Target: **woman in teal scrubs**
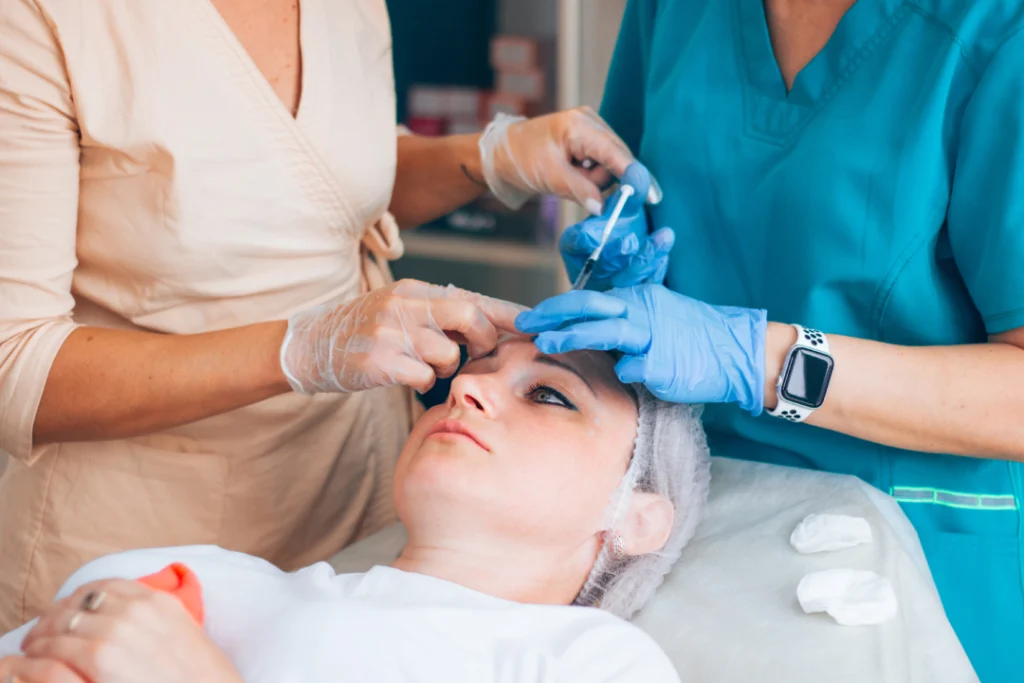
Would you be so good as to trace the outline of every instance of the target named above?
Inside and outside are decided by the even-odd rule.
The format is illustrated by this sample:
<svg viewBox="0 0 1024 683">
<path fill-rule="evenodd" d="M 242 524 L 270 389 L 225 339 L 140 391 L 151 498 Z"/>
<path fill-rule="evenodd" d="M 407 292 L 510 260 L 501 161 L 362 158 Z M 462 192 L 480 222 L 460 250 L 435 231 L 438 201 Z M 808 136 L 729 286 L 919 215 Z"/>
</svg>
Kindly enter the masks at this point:
<svg viewBox="0 0 1024 683">
<path fill-rule="evenodd" d="M 600 112 L 659 180 L 665 197 L 644 222 L 640 205 L 603 255 L 590 288 L 619 287 L 606 293 L 574 292 L 546 301 L 517 322 L 547 353 L 587 347 L 621 351 L 619 374 L 671 400 L 709 403 L 705 424 L 715 454 L 853 474 L 896 496 L 918 531 L 949 617 L 983 683 L 1024 682 L 1024 467 L 1024 85 L 1024 1 L 859 0 L 845 3 L 819 39 L 797 40 L 825 4 L 747 0 L 630 0 Z M 824 331 L 835 365 L 824 404 L 799 425 L 762 413 L 777 405 L 776 382 L 798 333 L 783 323 L 797 323 Z M 572 272 L 595 242 L 604 221 L 592 219 L 568 230 L 561 247 Z M 663 225 L 675 231 L 663 287 L 663 269 L 633 266 L 668 249 Z M 788 8 L 804 23 L 786 22 Z"/>
</svg>

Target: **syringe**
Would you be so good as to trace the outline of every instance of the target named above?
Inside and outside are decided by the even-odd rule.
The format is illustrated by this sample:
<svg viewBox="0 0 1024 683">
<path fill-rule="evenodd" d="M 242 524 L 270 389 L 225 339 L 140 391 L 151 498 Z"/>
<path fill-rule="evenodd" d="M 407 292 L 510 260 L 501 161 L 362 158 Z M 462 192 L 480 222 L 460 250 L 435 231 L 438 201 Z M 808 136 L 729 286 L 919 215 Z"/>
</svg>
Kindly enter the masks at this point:
<svg viewBox="0 0 1024 683">
<path fill-rule="evenodd" d="M 623 185 L 620 189 L 620 197 L 604 229 L 598 245 L 588 258 L 572 286 L 572 290 L 583 290 L 590 278 L 596 264 L 624 208 L 627 201 L 635 192 L 634 188 L 629 185 Z"/>
</svg>

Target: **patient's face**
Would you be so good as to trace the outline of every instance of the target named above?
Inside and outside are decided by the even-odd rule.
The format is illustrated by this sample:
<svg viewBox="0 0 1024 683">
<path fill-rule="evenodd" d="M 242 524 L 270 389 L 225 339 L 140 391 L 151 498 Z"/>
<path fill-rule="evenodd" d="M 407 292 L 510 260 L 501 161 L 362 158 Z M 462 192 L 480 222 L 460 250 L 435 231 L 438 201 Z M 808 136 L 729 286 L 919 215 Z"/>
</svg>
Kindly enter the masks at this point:
<svg viewBox="0 0 1024 683">
<path fill-rule="evenodd" d="M 602 520 L 611 495 L 626 471 L 634 446 L 638 412 L 631 391 L 617 380 L 611 355 L 589 351 L 544 357 L 529 339 L 517 338 L 504 341 L 492 355 L 469 362 L 454 380 L 448 402 L 429 411 L 415 425 L 396 469 L 395 498 L 399 514 L 407 526 L 457 524 L 468 531 L 563 548 L 579 547 L 602 529 Z"/>
</svg>

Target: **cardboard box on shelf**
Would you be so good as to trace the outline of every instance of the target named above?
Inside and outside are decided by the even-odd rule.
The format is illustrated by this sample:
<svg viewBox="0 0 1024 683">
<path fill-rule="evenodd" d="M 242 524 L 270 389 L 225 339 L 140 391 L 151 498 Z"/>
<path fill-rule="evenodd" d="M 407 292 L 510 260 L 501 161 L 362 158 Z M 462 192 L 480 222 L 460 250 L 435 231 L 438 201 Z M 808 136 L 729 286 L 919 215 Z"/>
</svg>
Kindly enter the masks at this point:
<svg viewBox="0 0 1024 683">
<path fill-rule="evenodd" d="M 430 136 L 479 132 L 499 113 L 515 116 L 532 116 L 545 112 L 541 101 L 530 101 L 522 95 L 514 92 L 494 92 L 477 89 L 455 88 L 441 88 L 430 86 L 415 86 L 410 93 L 406 122 L 408 127 L 414 134 Z"/>
<path fill-rule="evenodd" d="M 419 84 L 410 87 L 406 114 L 408 118 L 432 118 L 448 120 L 464 120 L 478 117 L 487 91 L 477 88 L 454 86 L 440 86 Z"/>
<path fill-rule="evenodd" d="M 499 35 L 492 39 L 490 47 L 490 66 L 496 71 L 516 71 L 520 72 L 541 69 L 541 45 L 537 39 L 522 36 L 508 35 Z"/>
<path fill-rule="evenodd" d="M 446 129 L 446 134 L 451 135 L 473 134 L 481 132 L 484 126 L 478 118 L 474 118 L 462 120 L 454 120 L 448 121 Z"/>
<path fill-rule="evenodd" d="M 430 118 L 441 119 L 445 118 L 447 106 L 445 90 L 439 87 L 422 85 L 414 85 L 408 90 L 407 111 L 407 118 L 411 119 L 420 118 Z"/>
<path fill-rule="evenodd" d="M 415 135 L 428 136 L 433 137 L 445 135 L 447 131 L 447 127 L 445 119 L 433 117 L 418 116 L 420 117 L 409 117 L 407 121 L 406 126 L 411 133 Z"/>
<path fill-rule="evenodd" d="M 550 245 L 554 242 L 557 231 L 557 201 L 550 198 L 535 198 L 516 211 L 510 210 L 488 194 L 442 218 L 419 228 L 422 232 L 465 236 L 498 241 L 507 241 L 533 245 Z"/>
<path fill-rule="evenodd" d="M 486 95 L 483 90 L 476 88 L 453 87 L 448 89 L 447 98 L 448 96 L 447 118 L 455 120 L 477 119 L 482 103 Z"/>
<path fill-rule="evenodd" d="M 487 122 L 491 121 L 497 114 L 501 113 L 513 116 L 527 116 L 530 112 L 529 104 L 525 98 L 515 93 L 497 92 L 491 92 L 483 101 L 484 107 L 480 114 L 480 120 Z"/>
<path fill-rule="evenodd" d="M 525 72 L 497 72 L 496 87 L 497 92 L 512 94 L 522 96 L 529 104 L 536 104 L 544 102 L 547 98 L 547 80 L 543 71 L 537 70 Z"/>
</svg>

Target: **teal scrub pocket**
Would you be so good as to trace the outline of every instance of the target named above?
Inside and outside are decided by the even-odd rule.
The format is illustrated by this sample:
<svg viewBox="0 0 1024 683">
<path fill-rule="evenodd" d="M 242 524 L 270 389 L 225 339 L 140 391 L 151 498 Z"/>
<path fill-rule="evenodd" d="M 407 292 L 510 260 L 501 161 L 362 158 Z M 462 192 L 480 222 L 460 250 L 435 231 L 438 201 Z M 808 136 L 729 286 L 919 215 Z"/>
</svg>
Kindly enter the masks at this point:
<svg viewBox="0 0 1024 683">
<path fill-rule="evenodd" d="M 948 617 L 956 632 L 982 683 L 1021 683 L 1024 679 L 1024 581 L 1021 574 L 1020 545 L 1017 536 L 969 534 L 935 531 L 923 531 L 919 525 L 921 541 Z M 999 515 L 1005 513 L 969 513 L 976 515 Z"/>
</svg>

